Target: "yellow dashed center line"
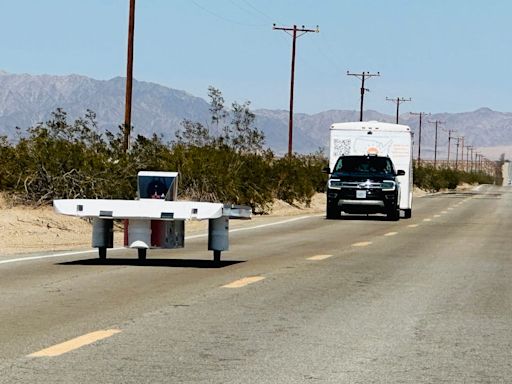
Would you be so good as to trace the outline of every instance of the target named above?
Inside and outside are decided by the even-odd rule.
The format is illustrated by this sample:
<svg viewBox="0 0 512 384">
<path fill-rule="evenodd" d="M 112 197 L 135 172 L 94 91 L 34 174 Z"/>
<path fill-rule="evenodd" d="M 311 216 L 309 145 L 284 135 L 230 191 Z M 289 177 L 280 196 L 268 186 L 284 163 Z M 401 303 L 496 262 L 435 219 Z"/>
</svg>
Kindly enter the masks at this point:
<svg viewBox="0 0 512 384">
<path fill-rule="evenodd" d="M 432 219 L 427 218 L 422 221 L 428 222 L 432 221 Z"/>
<path fill-rule="evenodd" d="M 418 224 L 411 224 L 407 226 L 410 228 L 415 228 L 419 226 Z"/>
<path fill-rule="evenodd" d="M 224 288 L 240 288 L 248 285 L 262 280 L 266 278 L 262 276 L 253 276 L 251 277 L 247 277 L 222 286 Z"/>
<path fill-rule="evenodd" d="M 307 258 L 307 260 L 319 261 L 322 260 L 332 257 L 334 255 L 317 255 Z"/>
<path fill-rule="evenodd" d="M 447 210 L 440 212 L 443 214 L 449 213 L 446 211 Z"/>
<path fill-rule="evenodd" d="M 352 246 L 355 247 L 362 247 L 367 246 L 373 243 L 369 241 L 365 241 L 367 242 L 361 242 L 353 243 Z"/>
<path fill-rule="evenodd" d="M 398 234 L 398 232 L 390 232 L 383 235 L 387 237 L 391 236 L 394 236 Z"/>
<path fill-rule="evenodd" d="M 118 329 L 112 329 L 110 330 L 102 330 L 94 332 L 89 333 L 84 335 L 36 352 L 27 356 L 31 357 L 51 357 L 58 356 L 71 351 L 79 348 L 83 346 L 88 345 L 100 340 L 113 336 L 113 335 L 122 332 Z"/>
<path fill-rule="evenodd" d="M 437 218 L 441 217 L 441 215 L 437 214 L 432 217 Z"/>
</svg>

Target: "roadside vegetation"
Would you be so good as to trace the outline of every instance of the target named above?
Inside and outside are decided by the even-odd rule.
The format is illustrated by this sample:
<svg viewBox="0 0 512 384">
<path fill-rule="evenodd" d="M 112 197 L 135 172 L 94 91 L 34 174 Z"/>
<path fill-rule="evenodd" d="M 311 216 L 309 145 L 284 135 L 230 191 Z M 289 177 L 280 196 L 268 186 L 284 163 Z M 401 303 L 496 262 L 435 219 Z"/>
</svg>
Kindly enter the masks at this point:
<svg viewBox="0 0 512 384">
<path fill-rule="evenodd" d="M 14 143 L 0 136 L 0 192 L 16 203 L 43 205 L 60 198 L 103 198 L 134 199 L 136 192 L 136 174 L 141 170 L 176 171 L 180 172 L 179 187 L 179 198 L 249 205 L 255 213 L 267 213 L 276 198 L 291 204 L 309 204 L 313 195 L 318 192 L 324 192 L 327 176 L 320 171 L 329 162 L 323 152 L 306 155 L 278 156 L 266 147 L 264 135 L 255 125 L 255 117 L 248 102 L 241 104 L 234 102 L 227 110 L 220 90 L 209 87 L 210 119 L 206 124 L 185 120 L 173 140 L 165 142 L 161 136 L 146 137 L 142 135 L 133 136 L 129 152 L 122 151 L 123 127 L 114 132 L 99 133 L 95 112 L 88 110 L 84 116 L 71 122 L 63 109 L 56 109 L 48 121 L 38 124 L 23 131 L 17 127 L 17 138 Z M 461 183 L 493 183 L 492 178 L 480 173 L 465 173 L 447 169 L 434 169 L 430 167 L 415 167 L 414 184 L 430 192 L 446 188 L 454 188 Z"/>
<path fill-rule="evenodd" d="M 180 198 L 249 205 L 255 213 L 267 213 L 275 199 L 280 199 L 292 204 L 309 204 L 314 193 L 325 191 L 326 176 L 320 172 L 328 161 L 323 153 L 280 157 L 265 147 L 264 135 L 255 125 L 255 115 L 251 111 L 249 102 L 241 104 L 235 102 L 226 110 L 221 92 L 211 86 L 209 90 L 211 119 L 207 124 L 185 120 L 173 140 L 165 142 L 161 136 L 154 135 L 149 138 L 139 134 L 132 138 L 130 150 L 126 153 L 122 151 L 123 129 L 113 132 L 100 133 L 97 126 L 95 112 L 89 111 L 77 120 L 70 122 L 65 111 L 57 109 L 49 120 L 22 131 L 18 128 L 18 137 L 15 144 L 0 136 L 0 191 L 5 193 L 14 202 L 39 205 L 51 203 L 52 199 L 67 198 L 105 198 L 134 199 L 136 192 L 136 174 L 141 170 L 176 171 L 180 172 L 179 187 Z"/>
<path fill-rule="evenodd" d="M 483 172 L 465 172 L 448 168 L 439 168 L 437 169 L 430 165 L 425 165 L 419 166 L 415 165 L 413 173 L 414 183 L 415 186 L 429 192 L 436 192 L 445 189 L 454 189 L 459 185 L 464 183 L 471 184 L 492 184 L 496 182 L 494 176 L 491 176 Z"/>
</svg>

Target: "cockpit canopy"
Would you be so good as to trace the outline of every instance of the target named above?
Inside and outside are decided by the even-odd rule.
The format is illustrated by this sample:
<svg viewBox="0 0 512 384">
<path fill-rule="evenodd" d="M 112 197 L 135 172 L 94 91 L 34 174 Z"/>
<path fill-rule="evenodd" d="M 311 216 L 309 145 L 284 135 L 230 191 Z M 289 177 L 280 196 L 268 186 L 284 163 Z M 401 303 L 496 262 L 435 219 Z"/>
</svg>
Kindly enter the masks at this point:
<svg viewBox="0 0 512 384">
<path fill-rule="evenodd" d="M 137 174 L 137 181 L 138 189 L 137 194 L 139 199 L 161 199 L 169 201 L 173 201 L 177 200 L 178 172 L 141 171 Z"/>
</svg>

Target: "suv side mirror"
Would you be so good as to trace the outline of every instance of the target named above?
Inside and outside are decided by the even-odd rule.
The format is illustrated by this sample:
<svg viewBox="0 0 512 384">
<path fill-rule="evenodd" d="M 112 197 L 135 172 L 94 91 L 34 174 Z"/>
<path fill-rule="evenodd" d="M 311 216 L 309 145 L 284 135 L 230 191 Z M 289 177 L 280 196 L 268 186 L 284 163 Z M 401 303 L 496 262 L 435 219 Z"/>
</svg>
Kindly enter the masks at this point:
<svg viewBox="0 0 512 384">
<path fill-rule="evenodd" d="M 330 168 L 328 167 L 324 167 L 321 172 L 326 174 L 330 174 L 331 172 L 330 173 Z"/>
<path fill-rule="evenodd" d="M 403 170 L 398 170 L 396 174 L 398 176 L 403 176 L 405 175 L 405 171 Z"/>
</svg>

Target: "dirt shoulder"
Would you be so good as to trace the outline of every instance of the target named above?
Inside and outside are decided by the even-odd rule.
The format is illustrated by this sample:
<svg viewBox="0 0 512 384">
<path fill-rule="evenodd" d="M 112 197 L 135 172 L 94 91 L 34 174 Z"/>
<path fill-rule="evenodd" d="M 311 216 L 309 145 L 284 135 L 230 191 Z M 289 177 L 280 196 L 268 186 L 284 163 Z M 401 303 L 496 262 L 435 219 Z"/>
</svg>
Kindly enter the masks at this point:
<svg viewBox="0 0 512 384">
<path fill-rule="evenodd" d="M 59 215 L 54 212 L 52 207 L 44 207 L 10 206 L 0 193 L 0 254 L 9 255 L 27 253 L 61 251 L 81 249 L 88 249 L 91 245 L 91 225 L 88 221 L 74 217 Z M 326 195 L 320 193 L 313 196 L 311 204 L 307 207 L 303 205 L 293 206 L 282 201 L 276 201 L 270 214 L 265 216 L 284 217 L 298 215 L 321 214 L 325 213 Z M 207 231 L 207 221 L 201 222 L 187 222 L 186 229 L 187 234 Z M 118 227 L 114 236 L 115 246 L 121 246 L 123 241 L 122 228 Z M 233 229 L 238 226 L 247 225 L 247 221 L 231 220 L 230 225 Z M 420 197 L 429 193 L 415 188 L 414 197 Z M 255 224 L 263 219 L 261 216 L 254 216 L 250 223 Z M 469 185 L 459 187 L 464 190 L 474 187 Z"/>
<path fill-rule="evenodd" d="M 8 255 L 41 252 L 61 251 L 91 248 L 91 224 L 86 220 L 68 216 L 59 215 L 54 212 L 52 207 L 46 207 L 10 206 L 0 193 L 0 255 Z M 313 197 L 310 207 L 300 206 L 293 206 L 281 201 L 276 201 L 270 216 L 285 216 L 315 214 L 319 214 L 325 211 L 325 194 L 318 194 Z M 200 222 L 188 222 L 186 226 L 187 233 L 192 233 L 205 231 L 207 227 L 207 221 Z M 121 228 L 117 228 L 114 236 L 115 246 L 121 246 L 123 239 Z M 229 223 L 233 227 L 241 225 L 246 225 L 247 221 L 233 220 Z M 257 222 L 262 218 L 256 215 L 252 221 Z"/>
</svg>

